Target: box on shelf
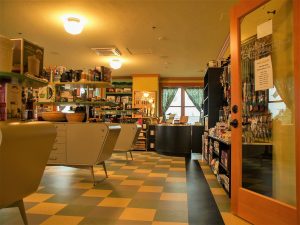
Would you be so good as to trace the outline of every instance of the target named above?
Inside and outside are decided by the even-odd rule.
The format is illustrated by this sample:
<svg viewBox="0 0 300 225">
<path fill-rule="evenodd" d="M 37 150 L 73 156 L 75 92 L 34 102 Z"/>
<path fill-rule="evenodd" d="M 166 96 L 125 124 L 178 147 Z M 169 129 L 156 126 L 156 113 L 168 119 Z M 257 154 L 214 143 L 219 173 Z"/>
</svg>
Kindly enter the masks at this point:
<svg viewBox="0 0 300 225">
<path fill-rule="evenodd" d="M 123 91 L 126 92 L 132 92 L 132 89 L 130 88 L 124 88 Z"/>
<path fill-rule="evenodd" d="M 123 93 L 123 89 L 121 88 L 115 88 L 115 92 L 118 93 Z"/>
<path fill-rule="evenodd" d="M 55 100 L 55 89 L 53 85 L 49 85 L 45 87 L 39 88 L 38 93 L 38 101 L 41 102 L 54 102 Z"/>
<path fill-rule="evenodd" d="M 9 39 L 5 37 L 0 35 L 0 71 L 5 72 L 11 72 L 12 68 L 12 57 L 13 53 L 12 48 L 13 50 L 13 42 Z"/>
<path fill-rule="evenodd" d="M 27 73 L 34 76 L 39 77 L 41 76 L 43 68 L 44 52 L 44 48 L 37 45 L 22 38 L 17 38 L 19 39 L 11 39 L 13 42 L 13 54 L 12 71 L 18 73 L 24 74 Z"/>
</svg>

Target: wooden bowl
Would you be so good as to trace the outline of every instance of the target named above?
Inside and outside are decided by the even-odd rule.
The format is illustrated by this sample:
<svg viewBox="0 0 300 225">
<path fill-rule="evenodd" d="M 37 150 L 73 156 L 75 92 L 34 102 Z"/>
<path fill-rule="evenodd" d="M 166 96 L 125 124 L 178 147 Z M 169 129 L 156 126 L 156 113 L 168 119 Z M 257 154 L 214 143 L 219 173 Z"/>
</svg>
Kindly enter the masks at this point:
<svg viewBox="0 0 300 225">
<path fill-rule="evenodd" d="M 85 113 L 67 113 L 66 116 L 67 121 L 70 122 L 83 122 L 83 121 L 85 117 Z"/>
<path fill-rule="evenodd" d="M 47 121 L 56 122 L 62 122 L 66 121 L 66 117 L 64 113 L 60 112 L 42 112 L 42 116 L 43 120 Z"/>
</svg>

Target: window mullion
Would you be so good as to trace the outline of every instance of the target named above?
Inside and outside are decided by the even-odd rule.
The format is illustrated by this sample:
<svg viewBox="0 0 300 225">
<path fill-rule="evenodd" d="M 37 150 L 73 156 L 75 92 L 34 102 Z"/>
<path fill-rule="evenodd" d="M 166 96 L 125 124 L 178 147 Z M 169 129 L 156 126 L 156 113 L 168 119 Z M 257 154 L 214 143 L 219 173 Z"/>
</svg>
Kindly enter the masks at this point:
<svg viewBox="0 0 300 225">
<path fill-rule="evenodd" d="M 183 86 L 181 89 L 181 115 L 184 116 L 185 116 L 185 92 Z"/>
</svg>

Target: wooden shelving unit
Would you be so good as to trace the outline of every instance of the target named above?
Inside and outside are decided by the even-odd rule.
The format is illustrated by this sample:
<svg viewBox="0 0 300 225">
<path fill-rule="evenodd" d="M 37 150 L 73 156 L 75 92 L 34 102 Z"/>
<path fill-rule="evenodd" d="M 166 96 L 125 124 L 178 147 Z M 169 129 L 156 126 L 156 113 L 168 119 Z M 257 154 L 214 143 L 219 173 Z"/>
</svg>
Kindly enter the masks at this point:
<svg viewBox="0 0 300 225">
<path fill-rule="evenodd" d="M 216 67 L 218 68 L 208 68 L 205 74 L 204 81 L 204 103 L 203 101 L 204 107 L 204 123 L 206 132 L 209 128 L 210 128 L 214 126 L 219 119 L 219 110 L 222 105 L 223 107 L 222 92 L 222 87 L 220 82 L 220 78 L 222 74 L 224 68 L 220 68 Z"/>
<path fill-rule="evenodd" d="M 11 82 L 14 79 L 18 80 L 18 81 L 22 86 L 29 87 L 37 88 L 42 87 L 48 85 L 48 81 L 44 79 L 39 78 L 28 74 L 22 74 L 10 72 L 6 72 L 0 71 L 0 81 L 2 80 L 7 82 Z"/>
<path fill-rule="evenodd" d="M 150 119 L 148 118 L 142 118 L 142 129 L 140 133 L 134 149 L 137 150 L 142 150 L 146 151 L 148 150 L 147 145 L 147 134 L 149 127 Z"/>
<path fill-rule="evenodd" d="M 213 172 L 217 177 L 217 179 L 229 196 L 231 195 L 231 186 L 230 182 L 231 176 L 231 143 L 225 140 L 221 139 L 220 138 L 208 135 L 208 151 L 206 151 L 206 157 Z"/>
<path fill-rule="evenodd" d="M 111 83 L 110 82 L 94 81 L 79 81 L 77 82 L 53 82 L 49 83 L 50 85 L 63 86 L 69 85 L 73 87 L 86 88 L 102 88 L 111 87 Z"/>
</svg>

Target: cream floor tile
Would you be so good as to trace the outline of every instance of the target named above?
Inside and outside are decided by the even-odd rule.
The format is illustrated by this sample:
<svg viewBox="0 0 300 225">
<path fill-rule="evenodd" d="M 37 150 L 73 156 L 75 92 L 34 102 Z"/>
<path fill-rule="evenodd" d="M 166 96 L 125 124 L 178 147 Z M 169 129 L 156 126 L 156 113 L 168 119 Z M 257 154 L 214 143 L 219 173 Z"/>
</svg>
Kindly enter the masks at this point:
<svg viewBox="0 0 300 225">
<path fill-rule="evenodd" d="M 142 174 L 151 173 L 152 170 L 144 169 L 138 169 L 134 170 L 134 173 L 138 173 Z"/>
<path fill-rule="evenodd" d="M 135 208 L 126 208 L 122 213 L 120 217 L 118 218 L 121 220 L 126 220 L 143 221 L 153 221 L 156 211 L 155 209 L 151 209 Z"/>
<path fill-rule="evenodd" d="M 131 170 L 135 170 L 139 167 L 135 166 L 124 166 L 122 167 L 120 168 L 122 169 Z"/>
<path fill-rule="evenodd" d="M 186 183 L 186 178 L 174 177 L 167 177 L 166 182 L 171 183 Z"/>
<path fill-rule="evenodd" d="M 161 157 L 152 156 L 154 157 L 149 157 L 149 159 L 154 159 L 159 160 L 160 158 Z"/>
<path fill-rule="evenodd" d="M 164 173 L 151 173 L 147 176 L 152 177 L 156 177 L 165 178 L 169 175 L 168 174 Z"/>
<path fill-rule="evenodd" d="M 76 183 L 72 185 L 72 188 L 81 189 L 89 189 L 93 188 L 93 184 L 91 183 Z"/>
<path fill-rule="evenodd" d="M 171 222 L 167 222 L 155 221 L 151 224 L 154 225 L 190 225 L 187 223 L 183 223 Z"/>
<path fill-rule="evenodd" d="M 173 160 L 171 159 L 159 159 L 160 162 L 171 162 Z"/>
<path fill-rule="evenodd" d="M 66 216 L 54 215 L 46 220 L 40 225 L 75 225 L 79 224 L 84 217 L 74 216 Z"/>
<path fill-rule="evenodd" d="M 29 197 L 24 198 L 24 202 L 41 202 L 45 201 L 50 198 L 54 196 L 54 194 L 48 194 L 38 193 L 34 193 L 28 196 Z"/>
<path fill-rule="evenodd" d="M 161 193 L 163 190 L 163 186 L 141 186 L 138 191 L 139 192 L 154 192 Z"/>
<path fill-rule="evenodd" d="M 121 185 L 126 185 L 139 186 L 143 184 L 145 182 L 141 180 L 123 180 L 125 181 L 121 182 Z"/>
<path fill-rule="evenodd" d="M 170 165 L 155 165 L 156 168 L 170 168 Z"/>
<path fill-rule="evenodd" d="M 185 162 L 183 161 L 173 161 L 170 163 L 175 164 L 185 164 Z"/>
<path fill-rule="evenodd" d="M 210 167 L 206 165 L 201 166 L 202 169 L 210 169 Z"/>
<path fill-rule="evenodd" d="M 178 168 L 170 167 L 169 169 L 170 171 L 181 172 L 185 172 L 186 171 L 185 168 Z"/>
<path fill-rule="evenodd" d="M 168 193 L 164 192 L 166 193 L 162 193 L 160 197 L 160 200 L 177 201 L 187 201 L 187 194 L 185 193 Z"/>
<path fill-rule="evenodd" d="M 35 206 L 26 211 L 27 213 L 38 214 L 53 215 L 55 214 L 66 206 L 66 204 L 56 203 L 41 203 Z"/>
<path fill-rule="evenodd" d="M 112 175 L 107 178 L 108 179 L 119 180 L 124 180 L 129 176 L 125 175 Z"/>
<path fill-rule="evenodd" d="M 89 190 L 82 194 L 82 196 L 91 197 L 106 197 L 113 191 L 111 190 L 104 190 L 92 189 L 90 190 Z"/>
<path fill-rule="evenodd" d="M 208 174 L 204 174 L 205 178 L 208 180 L 215 180 L 216 178 L 216 176 L 214 175 Z"/>
<path fill-rule="evenodd" d="M 226 193 L 223 188 L 210 188 L 213 195 L 226 195 Z"/>
<path fill-rule="evenodd" d="M 155 162 L 145 162 L 142 164 L 147 165 L 155 165 L 157 163 Z"/>
<path fill-rule="evenodd" d="M 105 199 L 101 201 L 98 205 L 98 206 L 113 207 L 127 207 L 131 200 L 130 198 L 105 198 Z"/>
<path fill-rule="evenodd" d="M 121 163 L 112 163 L 108 165 L 115 167 L 121 166 L 125 166 L 127 164 Z"/>
<path fill-rule="evenodd" d="M 223 219 L 225 223 L 225 225 L 251 225 L 251 224 L 244 220 L 230 213 L 224 212 L 221 213 Z"/>
</svg>

